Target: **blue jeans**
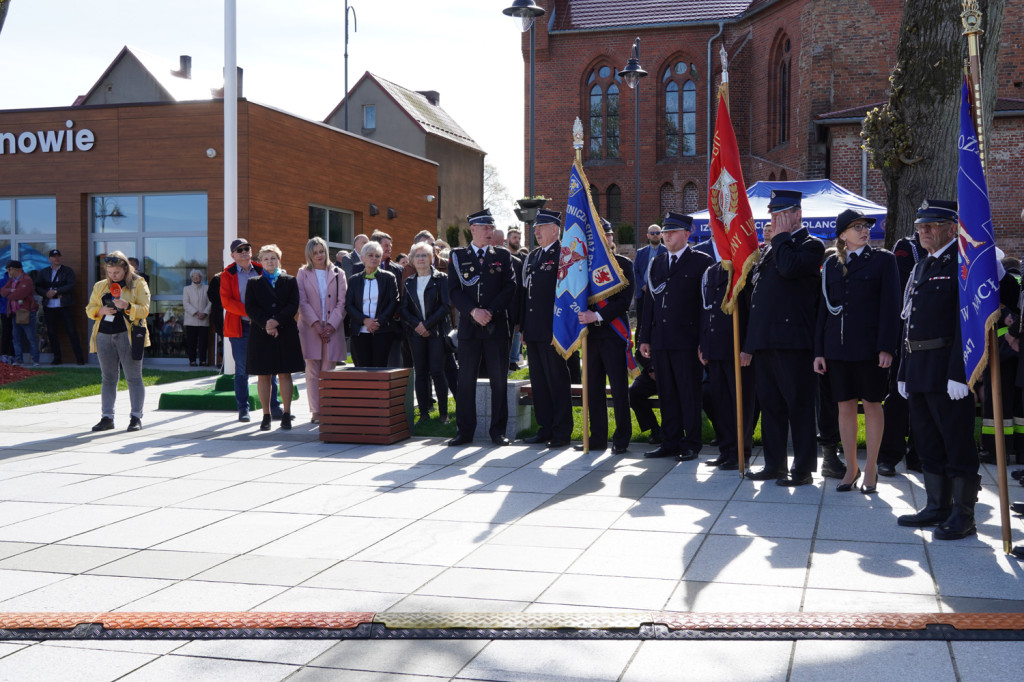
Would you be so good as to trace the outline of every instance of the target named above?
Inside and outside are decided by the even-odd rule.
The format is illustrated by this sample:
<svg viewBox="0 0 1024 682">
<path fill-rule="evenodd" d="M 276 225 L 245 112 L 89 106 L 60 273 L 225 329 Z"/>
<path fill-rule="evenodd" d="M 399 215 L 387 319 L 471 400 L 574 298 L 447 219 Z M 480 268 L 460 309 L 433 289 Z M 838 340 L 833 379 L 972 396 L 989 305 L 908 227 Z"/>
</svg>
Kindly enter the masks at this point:
<svg viewBox="0 0 1024 682">
<path fill-rule="evenodd" d="M 33 363 L 39 363 L 40 356 L 39 345 L 37 335 L 37 320 L 35 311 L 30 311 L 29 316 L 29 322 L 26 324 L 18 324 L 14 323 L 15 317 L 13 313 L 9 318 L 13 324 L 13 336 L 14 356 L 15 362 L 20 364 L 23 358 L 23 354 L 25 349 L 24 344 L 26 340 L 30 349 Z"/>
<path fill-rule="evenodd" d="M 246 367 L 247 349 L 250 330 L 250 322 L 242 320 L 242 336 L 229 338 L 235 365 L 234 380 L 234 389 L 238 413 L 249 413 L 249 378 Z M 278 415 L 282 412 L 278 396 L 278 382 L 275 374 L 272 379 L 271 412 Z"/>
</svg>

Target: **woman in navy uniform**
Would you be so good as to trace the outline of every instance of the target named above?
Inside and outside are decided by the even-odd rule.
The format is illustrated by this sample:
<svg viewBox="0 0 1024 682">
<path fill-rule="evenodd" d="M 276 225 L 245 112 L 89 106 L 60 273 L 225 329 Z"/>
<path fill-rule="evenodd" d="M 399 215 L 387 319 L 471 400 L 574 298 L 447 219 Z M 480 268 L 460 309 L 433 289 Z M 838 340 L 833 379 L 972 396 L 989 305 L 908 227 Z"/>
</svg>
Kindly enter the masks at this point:
<svg viewBox="0 0 1024 682">
<path fill-rule="evenodd" d="M 976 533 L 974 511 L 981 479 L 978 473 L 980 464 L 974 437 L 975 401 L 968 386 L 963 359 L 959 312 L 958 255 L 955 240 L 958 230 L 957 203 L 952 201 L 927 200 L 918 210 L 916 223 L 921 243 L 930 255 L 916 265 L 907 289 L 903 315 L 907 322 L 904 354 L 899 370 L 898 390 L 909 402 L 910 425 L 924 469 L 926 506 L 918 513 L 897 517 L 900 526 L 920 527 L 938 526 L 933 537 L 946 540 L 959 539 Z M 1000 298 L 1015 306 L 1018 287 L 1015 280 L 1001 272 Z"/>
<path fill-rule="evenodd" d="M 649 458 L 676 457 L 681 461 L 696 459 L 702 445 L 701 392 L 702 373 L 698 353 L 701 306 L 700 288 L 704 272 L 714 262 L 705 254 L 687 247 L 687 242 L 692 226 L 692 217 L 670 212 L 665 219 L 662 233 L 668 252 L 654 257 L 648 272 L 648 296 L 640 338 L 640 351 L 647 358 L 653 357 L 662 417 L 663 441 L 659 448 L 644 454 Z"/>
<path fill-rule="evenodd" d="M 746 474 L 753 480 L 774 480 L 781 486 L 797 486 L 813 483 L 812 473 L 817 467 L 815 428 L 815 375 L 813 369 L 814 332 L 820 287 L 820 270 L 824 255 L 824 245 L 802 225 L 801 192 L 789 190 L 773 190 L 768 207 L 772 215 L 773 236 L 754 272 L 750 319 L 746 340 L 747 352 L 752 353 L 757 395 L 762 411 L 762 431 L 764 469 Z M 794 455 L 792 470 L 787 477 L 787 431 L 791 431 Z"/>
<path fill-rule="evenodd" d="M 510 336 L 508 309 L 516 290 L 516 282 L 509 251 L 496 249 L 488 243 L 494 227 L 494 220 L 488 209 L 467 216 L 473 240 L 469 246 L 452 250 L 450 255 L 448 284 L 451 303 L 461 312 L 458 327 L 458 358 L 459 366 L 456 406 L 457 435 L 447 443 L 452 447 L 472 442 L 477 427 L 476 404 L 476 375 L 482 359 L 486 367 L 491 390 L 491 419 L 488 431 L 491 441 L 497 445 L 508 445 L 505 434 L 508 417 L 507 390 L 508 359 Z"/>
<path fill-rule="evenodd" d="M 875 221 L 859 211 L 847 209 L 836 218 L 836 253 L 826 258 L 822 271 L 822 296 L 817 318 L 814 369 L 829 380 L 832 394 L 839 406 L 839 429 L 847 458 L 846 475 L 835 489 L 844 493 L 853 489 L 860 474 L 857 457 L 857 404 L 862 401 L 864 405 L 867 454 L 864 482 L 860 489 L 865 494 L 875 492 L 877 484 L 877 460 L 884 422 L 881 404 L 886 395 L 889 370 L 899 341 L 901 300 L 897 265 L 893 253 L 868 245 L 870 230 Z"/>
</svg>

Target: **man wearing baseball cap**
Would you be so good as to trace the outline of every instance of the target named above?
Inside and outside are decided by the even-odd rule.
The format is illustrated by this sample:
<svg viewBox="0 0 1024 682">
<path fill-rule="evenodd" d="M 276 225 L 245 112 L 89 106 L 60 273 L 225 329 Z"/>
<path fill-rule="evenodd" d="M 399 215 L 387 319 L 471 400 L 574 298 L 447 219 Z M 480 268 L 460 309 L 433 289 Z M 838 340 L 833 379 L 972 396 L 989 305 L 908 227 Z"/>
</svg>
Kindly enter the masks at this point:
<svg viewBox="0 0 1024 682">
<path fill-rule="evenodd" d="M 75 273 L 71 268 L 62 264 L 62 253 L 56 248 L 49 251 L 50 268 L 37 271 L 35 278 L 35 292 L 41 297 L 50 350 L 53 356 L 52 365 L 62 365 L 62 351 L 57 327 L 62 326 L 69 340 L 73 352 L 78 365 L 85 365 L 85 358 L 72 313 L 74 302 L 74 292 L 76 281 Z"/>
</svg>

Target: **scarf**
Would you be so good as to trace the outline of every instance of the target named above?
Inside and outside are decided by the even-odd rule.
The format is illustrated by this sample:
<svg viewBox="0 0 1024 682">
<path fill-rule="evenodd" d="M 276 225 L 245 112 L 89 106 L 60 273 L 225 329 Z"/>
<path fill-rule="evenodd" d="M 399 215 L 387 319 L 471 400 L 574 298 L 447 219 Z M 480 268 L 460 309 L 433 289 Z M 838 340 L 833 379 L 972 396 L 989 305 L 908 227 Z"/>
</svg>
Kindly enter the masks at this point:
<svg viewBox="0 0 1024 682">
<path fill-rule="evenodd" d="M 271 283 L 272 287 L 276 287 L 276 282 L 282 271 L 280 267 L 272 273 L 265 269 L 263 274 Z"/>
</svg>

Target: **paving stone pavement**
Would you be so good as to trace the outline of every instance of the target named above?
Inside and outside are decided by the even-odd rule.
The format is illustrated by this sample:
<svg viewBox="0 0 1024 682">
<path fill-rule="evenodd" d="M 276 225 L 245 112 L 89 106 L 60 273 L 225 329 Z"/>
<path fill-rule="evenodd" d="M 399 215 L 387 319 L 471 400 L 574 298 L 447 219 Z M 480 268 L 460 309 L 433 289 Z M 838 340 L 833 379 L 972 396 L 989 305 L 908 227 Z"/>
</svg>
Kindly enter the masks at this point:
<svg viewBox="0 0 1024 682">
<path fill-rule="evenodd" d="M 637 443 L 626 457 L 524 446 L 447 448 L 441 439 L 414 439 L 387 447 L 319 443 L 298 384 L 297 422 L 292 432 L 258 432 L 258 422 L 239 424 L 232 414 L 148 410 L 140 433 L 127 433 L 127 395 L 119 395 L 118 430 L 95 435 L 88 430 L 99 419 L 99 396 L 0 413 L 0 611 L 472 611 L 551 612 L 672 610 L 702 612 L 1014 612 L 1024 610 L 1024 566 L 1002 555 L 994 469 L 985 468 L 977 537 L 955 542 L 932 541 L 932 532 L 898 527 L 894 517 L 922 504 L 923 487 L 916 473 L 879 481 L 879 495 L 841 494 L 816 474 L 814 485 L 793 489 L 748 480 L 700 464 L 645 460 Z M 992 680 L 1019 656 L 1020 642 L 801 641 L 490 641 L 476 640 L 122 641 L 0 642 L 1 680 L 510 680 L 797 680 L 886 678 Z M 148 387 L 147 406 L 157 405 L 159 392 L 183 386 Z M 1024 540 L 1022 518 L 1013 517 L 1013 542 Z"/>
</svg>

